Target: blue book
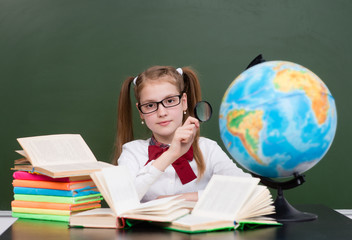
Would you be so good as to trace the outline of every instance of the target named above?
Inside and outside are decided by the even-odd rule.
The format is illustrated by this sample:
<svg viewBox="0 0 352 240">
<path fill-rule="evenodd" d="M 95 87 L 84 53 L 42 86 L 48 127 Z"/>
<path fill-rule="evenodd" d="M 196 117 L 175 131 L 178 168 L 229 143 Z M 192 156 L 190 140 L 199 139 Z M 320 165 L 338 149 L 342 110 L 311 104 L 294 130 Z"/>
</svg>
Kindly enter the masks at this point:
<svg viewBox="0 0 352 240">
<path fill-rule="evenodd" d="M 18 187 L 14 187 L 14 193 L 17 194 L 24 194 L 37 195 L 58 196 L 71 197 L 86 196 L 91 194 L 95 194 L 99 193 L 96 189 L 96 187 L 92 187 L 88 186 L 80 189 L 70 190 L 62 190 L 50 189 L 36 188 Z"/>
</svg>

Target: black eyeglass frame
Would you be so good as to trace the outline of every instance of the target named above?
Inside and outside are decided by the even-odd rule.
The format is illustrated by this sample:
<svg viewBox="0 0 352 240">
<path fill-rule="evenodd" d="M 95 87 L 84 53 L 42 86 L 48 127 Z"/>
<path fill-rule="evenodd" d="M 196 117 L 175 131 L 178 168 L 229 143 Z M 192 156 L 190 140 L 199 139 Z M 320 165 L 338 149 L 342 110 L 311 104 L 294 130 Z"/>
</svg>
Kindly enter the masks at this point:
<svg viewBox="0 0 352 240">
<path fill-rule="evenodd" d="M 180 104 L 181 103 L 181 99 L 183 95 L 184 94 L 182 94 L 178 95 L 170 96 L 158 102 L 150 102 L 143 104 L 139 104 L 138 102 L 138 108 L 142 114 L 149 114 L 157 111 L 159 107 L 159 104 L 162 104 L 164 108 L 169 108 L 174 107 Z M 179 100 L 177 104 L 170 106 L 165 106 L 163 102 L 164 101 L 170 98 L 174 98 L 172 97 L 178 97 L 178 101 Z M 147 105 L 152 103 L 157 105 L 156 109 L 150 112 L 148 112 L 146 113 L 142 111 L 142 107 L 146 105 Z"/>
</svg>

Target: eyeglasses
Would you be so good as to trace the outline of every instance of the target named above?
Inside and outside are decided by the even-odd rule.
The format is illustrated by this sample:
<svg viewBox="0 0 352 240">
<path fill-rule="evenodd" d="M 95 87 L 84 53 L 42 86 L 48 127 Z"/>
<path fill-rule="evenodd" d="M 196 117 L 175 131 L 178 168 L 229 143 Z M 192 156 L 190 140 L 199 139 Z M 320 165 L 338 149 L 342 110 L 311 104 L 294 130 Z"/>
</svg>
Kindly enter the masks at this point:
<svg viewBox="0 0 352 240">
<path fill-rule="evenodd" d="M 159 104 L 161 104 L 164 106 L 162 107 L 168 108 L 173 107 L 179 105 L 181 101 L 180 100 L 182 96 L 183 95 L 174 95 L 176 96 L 171 96 L 164 99 L 158 102 L 150 102 L 143 104 L 138 104 L 138 109 L 144 114 L 148 114 L 154 112 L 158 110 Z"/>
</svg>

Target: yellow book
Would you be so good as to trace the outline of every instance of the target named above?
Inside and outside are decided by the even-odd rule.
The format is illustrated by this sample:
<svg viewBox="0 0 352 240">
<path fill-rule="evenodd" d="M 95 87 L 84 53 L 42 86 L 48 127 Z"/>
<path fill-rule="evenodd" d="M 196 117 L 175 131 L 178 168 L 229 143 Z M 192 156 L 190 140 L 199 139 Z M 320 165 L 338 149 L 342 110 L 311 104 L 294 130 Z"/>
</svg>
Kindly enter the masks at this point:
<svg viewBox="0 0 352 240">
<path fill-rule="evenodd" d="M 71 212 L 72 211 L 66 210 L 60 210 L 50 209 L 32 208 L 14 207 L 12 207 L 12 211 L 18 213 L 23 213 L 40 214 L 57 215 L 69 216 Z"/>
</svg>

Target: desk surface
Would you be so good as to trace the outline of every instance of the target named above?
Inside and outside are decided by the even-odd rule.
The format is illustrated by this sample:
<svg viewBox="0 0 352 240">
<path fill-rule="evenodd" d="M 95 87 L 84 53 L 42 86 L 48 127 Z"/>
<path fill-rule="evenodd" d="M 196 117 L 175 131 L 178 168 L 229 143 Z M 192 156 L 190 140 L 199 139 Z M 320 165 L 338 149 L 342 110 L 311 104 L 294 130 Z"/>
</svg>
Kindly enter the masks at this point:
<svg viewBox="0 0 352 240">
<path fill-rule="evenodd" d="M 58 239 L 62 240 L 71 239 L 100 239 L 98 240 L 119 239 L 127 240 L 132 239 L 142 239 L 151 238 L 155 240 L 170 238 L 174 240 L 198 239 L 216 240 L 214 239 L 237 240 L 252 240 L 256 239 L 267 240 L 281 239 L 288 240 L 312 240 L 316 239 L 323 240 L 325 239 L 344 240 L 352 238 L 352 220 L 345 216 L 327 207 L 320 205 L 297 205 L 296 208 L 302 211 L 313 213 L 318 215 L 318 219 L 313 221 L 305 222 L 287 223 L 279 227 L 271 227 L 240 232 L 241 231 L 231 231 L 213 232 L 201 234 L 188 234 L 164 230 L 159 228 L 148 225 L 142 226 L 136 226 L 129 230 L 74 228 L 69 229 L 65 223 L 19 219 L 8 229 L 1 235 L 1 239 L 25 240 L 34 239 Z"/>
</svg>

